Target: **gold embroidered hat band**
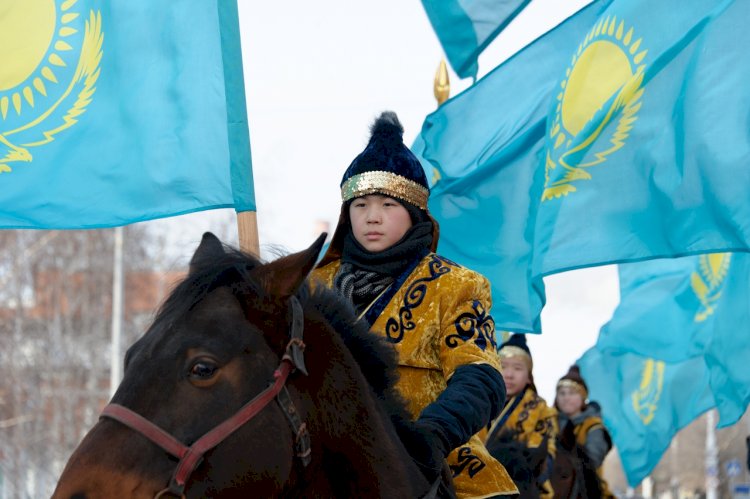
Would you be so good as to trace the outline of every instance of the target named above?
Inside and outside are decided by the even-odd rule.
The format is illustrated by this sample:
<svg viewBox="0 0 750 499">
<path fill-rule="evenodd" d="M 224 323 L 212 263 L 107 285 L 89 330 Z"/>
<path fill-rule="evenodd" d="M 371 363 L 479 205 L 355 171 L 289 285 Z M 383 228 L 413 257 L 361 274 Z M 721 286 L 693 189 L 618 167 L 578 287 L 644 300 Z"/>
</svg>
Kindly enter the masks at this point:
<svg viewBox="0 0 750 499">
<path fill-rule="evenodd" d="M 581 394 L 585 401 L 587 397 L 587 391 L 585 387 L 581 384 L 575 381 L 568 379 L 561 379 L 557 384 L 556 388 L 558 389 L 566 387 L 574 390 Z"/>
<path fill-rule="evenodd" d="M 359 197 L 371 194 L 381 194 L 408 202 L 423 210 L 427 210 L 427 202 L 429 195 L 429 190 L 418 183 L 398 174 L 384 171 L 367 171 L 355 175 L 346 180 L 341 187 L 341 195 L 344 202 Z"/>
<path fill-rule="evenodd" d="M 519 357 L 524 360 L 530 372 L 533 370 L 533 362 L 529 348 L 527 344 L 525 334 L 512 334 L 508 339 L 508 340 L 501 344 L 498 354 L 502 358 L 515 357 Z"/>
<path fill-rule="evenodd" d="M 533 361 L 529 353 L 525 350 L 523 348 L 511 345 L 505 345 L 498 351 L 498 355 L 502 358 L 518 357 L 522 359 L 531 373 L 533 369 Z"/>
<path fill-rule="evenodd" d="M 403 127 L 394 112 L 386 111 L 380 114 L 371 127 L 371 136 L 366 147 L 351 163 L 345 172 L 340 184 L 342 199 L 345 203 L 352 199 L 370 194 L 381 194 L 392 197 L 410 204 L 423 211 L 427 211 L 427 200 L 429 196 L 429 186 L 425 172 L 419 160 L 403 142 Z"/>
<path fill-rule="evenodd" d="M 587 398 L 588 394 L 587 386 L 580 373 L 580 368 L 575 364 L 569 367 L 569 371 L 557 382 L 557 389 L 564 387 L 572 388 L 578 391 L 583 396 L 584 400 Z"/>
</svg>

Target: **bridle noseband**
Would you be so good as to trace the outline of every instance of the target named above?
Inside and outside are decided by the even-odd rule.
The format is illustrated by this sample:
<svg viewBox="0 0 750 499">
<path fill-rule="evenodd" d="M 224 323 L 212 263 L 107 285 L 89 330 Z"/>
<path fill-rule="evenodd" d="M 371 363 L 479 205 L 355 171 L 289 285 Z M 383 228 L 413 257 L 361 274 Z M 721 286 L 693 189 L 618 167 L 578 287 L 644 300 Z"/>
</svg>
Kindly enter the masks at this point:
<svg viewBox="0 0 750 499">
<path fill-rule="evenodd" d="M 155 424 L 128 408 L 114 403 L 107 405 L 102 412 L 100 418 L 111 418 L 129 427 L 147 438 L 179 460 L 168 486 L 156 494 L 155 499 L 173 496 L 183 498 L 187 480 L 200 463 L 205 453 L 216 446 L 260 412 L 275 398 L 281 407 L 294 432 L 296 454 L 305 466 L 309 464 L 311 459 L 310 437 L 306 426 L 293 403 L 285 384 L 289 375 L 296 370 L 307 374 L 304 362 L 304 344 L 303 339 L 304 319 L 302 307 L 298 299 L 294 296 L 289 298 L 292 314 L 292 321 L 289 341 L 278 367 L 274 372 L 274 382 L 242 407 L 233 415 L 196 440 L 192 445 L 187 446 Z"/>
</svg>

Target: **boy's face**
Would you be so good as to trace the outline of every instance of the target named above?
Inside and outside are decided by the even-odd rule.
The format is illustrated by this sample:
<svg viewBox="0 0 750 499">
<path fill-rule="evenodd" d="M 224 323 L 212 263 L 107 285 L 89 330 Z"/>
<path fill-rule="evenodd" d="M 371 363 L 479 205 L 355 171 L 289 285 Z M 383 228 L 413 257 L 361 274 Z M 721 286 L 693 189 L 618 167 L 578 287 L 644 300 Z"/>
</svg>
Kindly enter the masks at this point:
<svg viewBox="0 0 750 499">
<path fill-rule="evenodd" d="M 372 194 L 354 199 L 349 207 L 349 215 L 354 237 L 365 249 L 371 252 L 379 252 L 389 248 L 402 239 L 412 225 L 411 217 L 405 207 L 393 198 L 377 194 Z"/>
<path fill-rule="evenodd" d="M 505 382 L 507 395 L 508 397 L 518 395 L 528 384 L 530 379 L 529 374 L 529 370 L 524 360 L 519 357 L 504 357 L 501 359 L 502 369 L 502 375 Z"/>
</svg>

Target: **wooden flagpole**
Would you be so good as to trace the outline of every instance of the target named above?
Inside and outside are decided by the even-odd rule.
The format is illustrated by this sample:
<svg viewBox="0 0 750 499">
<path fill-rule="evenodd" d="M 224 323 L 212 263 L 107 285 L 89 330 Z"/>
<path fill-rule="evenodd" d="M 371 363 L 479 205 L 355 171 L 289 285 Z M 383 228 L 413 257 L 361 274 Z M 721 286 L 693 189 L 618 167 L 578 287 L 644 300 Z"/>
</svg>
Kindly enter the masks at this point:
<svg viewBox="0 0 750 499">
<path fill-rule="evenodd" d="M 257 222 L 257 215 L 255 211 L 237 212 L 237 218 L 239 241 L 240 250 L 247 253 L 251 254 L 256 257 L 260 257 L 258 229 Z"/>
</svg>

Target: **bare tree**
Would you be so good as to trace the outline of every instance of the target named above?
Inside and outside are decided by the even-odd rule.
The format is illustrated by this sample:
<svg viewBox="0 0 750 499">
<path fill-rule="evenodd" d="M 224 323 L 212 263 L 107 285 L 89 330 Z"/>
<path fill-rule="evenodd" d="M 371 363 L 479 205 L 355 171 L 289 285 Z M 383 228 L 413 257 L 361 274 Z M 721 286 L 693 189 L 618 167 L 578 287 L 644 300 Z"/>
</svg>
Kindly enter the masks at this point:
<svg viewBox="0 0 750 499">
<path fill-rule="evenodd" d="M 86 231 L 0 231 L 0 380 L 0 498 L 49 497 L 68 457 L 85 433 L 95 422 L 109 395 L 110 342 L 113 241 L 113 230 Z M 126 228 L 124 259 L 126 313 L 123 322 L 123 344 L 130 344 L 140 334 L 153 305 L 146 311 L 128 305 L 129 296 L 137 297 L 133 287 L 144 287 L 143 278 L 154 274 L 159 262 L 149 255 L 160 254 L 157 238 L 149 233 L 146 225 L 134 225 Z"/>
</svg>

